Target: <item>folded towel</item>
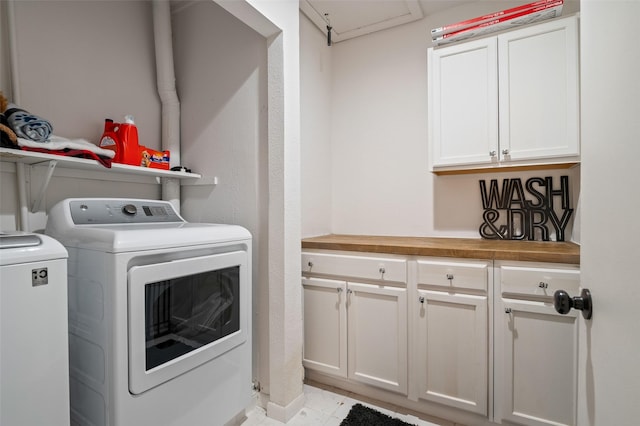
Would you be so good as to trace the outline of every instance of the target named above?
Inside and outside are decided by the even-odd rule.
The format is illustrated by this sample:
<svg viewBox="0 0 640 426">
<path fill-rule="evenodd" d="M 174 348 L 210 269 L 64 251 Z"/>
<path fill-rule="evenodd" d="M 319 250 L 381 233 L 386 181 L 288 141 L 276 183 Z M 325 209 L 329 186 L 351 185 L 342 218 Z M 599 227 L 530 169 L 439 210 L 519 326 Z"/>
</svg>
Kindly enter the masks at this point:
<svg viewBox="0 0 640 426">
<path fill-rule="evenodd" d="M 46 142 L 52 133 L 53 129 L 51 123 L 44 119 L 30 113 L 25 110 L 18 107 L 14 104 L 10 104 L 4 113 L 9 126 L 16 134 L 19 137 L 32 140 L 38 142 Z"/>
<path fill-rule="evenodd" d="M 90 159 L 94 159 L 107 168 L 111 168 L 112 159 L 115 155 L 114 151 L 101 148 L 92 143 L 82 139 L 74 139 L 72 140 L 52 135 L 47 142 L 41 143 L 18 137 L 18 145 L 21 150 L 53 154 L 58 155 Z"/>
<path fill-rule="evenodd" d="M 33 148 L 51 150 L 53 151 L 69 149 L 74 150 L 83 150 L 90 151 L 98 155 L 112 159 L 115 155 L 115 151 L 101 148 L 94 144 L 83 139 L 68 139 L 54 135 L 50 135 L 49 141 L 42 143 L 19 137 L 18 138 L 18 145 L 22 148 Z"/>
<path fill-rule="evenodd" d="M 70 149 L 54 150 L 50 150 L 41 148 L 35 148 L 24 146 L 20 149 L 27 151 L 39 152 L 44 153 L 56 155 L 76 157 L 79 158 L 91 159 L 95 160 L 107 168 L 111 168 L 112 160 L 111 158 L 107 158 L 97 154 L 92 151 L 88 150 Z M 39 147 L 44 146 L 44 144 L 40 144 Z"/>
</svg>

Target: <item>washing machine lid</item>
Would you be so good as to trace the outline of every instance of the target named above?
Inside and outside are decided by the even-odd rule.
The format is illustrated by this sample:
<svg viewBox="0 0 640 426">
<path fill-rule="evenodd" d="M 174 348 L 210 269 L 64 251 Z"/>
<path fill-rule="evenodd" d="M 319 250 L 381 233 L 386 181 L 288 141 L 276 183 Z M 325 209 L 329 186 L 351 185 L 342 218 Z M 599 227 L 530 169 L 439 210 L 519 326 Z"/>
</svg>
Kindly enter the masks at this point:
<svg viewBox="0 0 640 426">
<path fill-rule="evenodd" d="M 16 231 L 0 231 L 0 265 L 4 266 L 59 259 L 66 259 L 68 256 L 66 249 L 56 240 L 46 235 Z"/>
<path fill-rule="evenodd" d="M 8 232 L 0 231 L 0 249 L 11 249 L 29 247 L 37 246 L 42 244 L 42 240 L 36 235 L 31 233 L 26 233 L 17 231 L 13 232 Z"/>
<path fill-rule="evenodd" d="M 65 246 L 99 251 L 109 253 L 137 252 L 151 250 L 173 248 L 177 249 L 215 243 L 227 243 L 251 239 L 250 233 L 240 226 L 211 224 L 185 223 L 178 224 L 118 225 L 81 225 L 68 230 L 64 235 L 56 236 Z"/>
<path fill-rule="evenodd" d="M 224 243 L 250 239 L 251 235 L 245 228 L 233 225 L 189 223 L 180 217 L 169 202 L 156 200 L 126 199 L 67 199 L 53 206 L 50 211 L 45 233 L 57 239 L 65 246 L 115 253 L 184 247 L 215 243 Z"/>
</svg>

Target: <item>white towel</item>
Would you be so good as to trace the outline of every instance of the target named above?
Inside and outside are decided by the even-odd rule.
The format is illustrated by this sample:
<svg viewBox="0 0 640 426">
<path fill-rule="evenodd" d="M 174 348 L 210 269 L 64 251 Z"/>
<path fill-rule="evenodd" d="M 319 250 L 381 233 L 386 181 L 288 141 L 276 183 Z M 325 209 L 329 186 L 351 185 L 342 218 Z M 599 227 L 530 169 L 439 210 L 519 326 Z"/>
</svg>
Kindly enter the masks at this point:
<svg viewBox="0 0 640 426">
<path fill-rule="evenodd" d="M 112 150 L 103 149 L 92 143 L 83 139 L 67 139 L 59 136 L 51 135 L 47 142 L 35 142 L 31 140 L 18 137 L 18 146 L 23 147 L 53 150 L 60 150 L 69 149 L 90 151 L 98 155 L 113 159 L 116 153 Z"/>
</svg>

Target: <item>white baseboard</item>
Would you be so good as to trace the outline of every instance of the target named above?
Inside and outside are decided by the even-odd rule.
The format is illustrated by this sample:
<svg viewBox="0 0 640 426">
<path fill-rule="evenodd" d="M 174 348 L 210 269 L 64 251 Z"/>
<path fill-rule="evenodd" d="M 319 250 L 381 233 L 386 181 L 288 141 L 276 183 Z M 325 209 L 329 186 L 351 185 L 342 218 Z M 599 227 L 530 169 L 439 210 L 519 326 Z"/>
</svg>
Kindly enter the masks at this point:
<svg viewBox="0 0 640 426">
<path fill-rule="evenodd" d="M 302 393 L 286 406 L 282 406 L 270 401 L 267 404 L 267 415 L 268 417 L 281 422 L 286 423 L 292 418 L 303 408 L 305 400 L 304 394 Z"/>
</svg>

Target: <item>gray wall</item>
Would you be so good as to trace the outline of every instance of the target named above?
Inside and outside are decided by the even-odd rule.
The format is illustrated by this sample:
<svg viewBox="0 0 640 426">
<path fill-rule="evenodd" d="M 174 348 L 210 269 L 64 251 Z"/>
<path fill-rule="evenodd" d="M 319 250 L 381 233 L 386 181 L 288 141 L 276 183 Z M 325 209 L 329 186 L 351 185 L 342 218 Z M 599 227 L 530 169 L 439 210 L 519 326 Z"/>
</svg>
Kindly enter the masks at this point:
<svg viewBox="0 0 640 426">
<path fill-rule="evenodd" d="M 178 93 L 181 101 L 181 113 L 182 163 L 196 172 L 203 174 L 204 178 L 196 184 L 182 187 L 182 214 L 188 221 L 239 224 L 249 229 L 253 237 L 254 262 L 253 267 L 254 297 L 254 313 L 268 312 L 267 238 L 267 93 L 267 46 L 265 38 L 241 23 L 213 2 L 193 2 L 173 13 L 174 58 Z M 258 370 L 258 348 L 268 348 L 267 321 L 254 321 L 254 372 Z M 266 357 L 261 357 L 263 371 Z M 215 176 L 219 184 L 212 183 Z"/>
</svg>

